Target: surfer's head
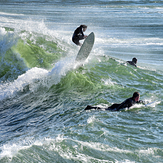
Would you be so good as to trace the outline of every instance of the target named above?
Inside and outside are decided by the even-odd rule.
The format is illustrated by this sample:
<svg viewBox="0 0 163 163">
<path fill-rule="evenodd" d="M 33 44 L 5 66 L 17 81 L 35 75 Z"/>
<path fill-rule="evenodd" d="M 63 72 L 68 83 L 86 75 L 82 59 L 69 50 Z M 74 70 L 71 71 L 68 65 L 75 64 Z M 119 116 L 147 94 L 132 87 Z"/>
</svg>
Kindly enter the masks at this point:
<svg viewBox="0 0 163 163">
<path fill-rule="evenodd" d="M 138 92 L 134 92 L 133 95 L 133 97 L 132 97 L 136 102 L 139 101 L 140 95 Z"/>
<path fill-rule="evenodd" d="M 84 33 L 86 31 L 87 27 L 86 25 L 82 25 L 79 27 L 82 27 Z"/>
<path fill-rule="evenodd" d="M 135 57 L 134 59 L 133 57 L 132 62 L 136 64 L 137 63 L 137 59 Z"/>
</svg>

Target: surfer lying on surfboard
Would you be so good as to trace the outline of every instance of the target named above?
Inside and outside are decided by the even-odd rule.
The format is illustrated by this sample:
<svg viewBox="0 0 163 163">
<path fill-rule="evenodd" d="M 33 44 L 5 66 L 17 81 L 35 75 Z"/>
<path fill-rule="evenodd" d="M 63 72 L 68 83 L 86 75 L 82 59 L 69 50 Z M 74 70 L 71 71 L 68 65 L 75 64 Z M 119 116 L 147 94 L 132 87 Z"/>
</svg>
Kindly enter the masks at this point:
<svg viewBox="0 0 163 163">
<path fill-rule="evenodd" d="M 138 103 L 145 103 L 141 100 L 139 100 L 140 96 L 141 95 L 137 92 L 134 92 L 132 97 L 131 97 L 127 99 L 123 102 L 120 104 L 114 103 L 116 104 L 114 104 L 109 107 L 105 108 L 95 107 L 88 105 L 85 109 L 85 110 L 98 109 L 96 110 L 101 109 L 114 111 L 118 111 L 125 108 L 129 108 L 135 104 Z"/>
<path fill-rule="evenodd" d="M 80 25 L 74 32 L 72 39 L 73 42 L 77 45 L 81 46 L 82 44 L 78 41 L 84 39 L 88 36 L 86 34 L 85 36 L 83 32 L 85 32 L 87 28 L 87 26 L 85 25 Z"/>
</svg>

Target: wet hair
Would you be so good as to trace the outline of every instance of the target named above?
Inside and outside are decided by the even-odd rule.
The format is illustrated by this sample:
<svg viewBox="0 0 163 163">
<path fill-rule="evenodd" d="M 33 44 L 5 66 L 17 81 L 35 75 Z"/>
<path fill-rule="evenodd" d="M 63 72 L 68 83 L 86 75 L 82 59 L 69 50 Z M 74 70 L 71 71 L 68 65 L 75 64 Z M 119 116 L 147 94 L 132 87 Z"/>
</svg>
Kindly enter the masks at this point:
<svg viewBox="0 0 163 163">
<path fill-rule="evenodd" d="M 137 59 L 135 58 L 133 58 L 132 61 L 133 62 L 136 64 L 137 63 Z"/>
<path fill-rule="evenodd" d="M 134 92 L 133 94 L 133 98 L 136 98 L 137 97 L 141 95 L 137 92 Z"/>
<path fill-rule="evenodd" d="M 80 25 L 80 27 L 84 28 L 88 28 L 87 27 L 86 25 Z"/>
</svg>

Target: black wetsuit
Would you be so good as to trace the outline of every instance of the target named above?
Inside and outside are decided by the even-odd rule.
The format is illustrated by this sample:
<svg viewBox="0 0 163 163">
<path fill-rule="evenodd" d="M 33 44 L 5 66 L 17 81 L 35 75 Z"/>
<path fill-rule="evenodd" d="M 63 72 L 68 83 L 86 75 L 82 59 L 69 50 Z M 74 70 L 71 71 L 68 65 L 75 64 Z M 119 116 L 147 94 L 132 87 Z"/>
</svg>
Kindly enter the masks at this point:
<svg viewBox="0 0 163 163">
<path fill-rule="evenodd" d="M 127 61 L 128 64 L 129 62 L 129 64 L 134 66 L 137 67 L 135 63 L 132 61 Z"/>
<path fill-rule="evenodd" d="M 75 30 L 73 35 L 72 40 L 76 45 L 80 45 L 79 40 L 80 40 L 84 39 L 84 35 L 82 29 L 84 27 L 81 26 L 79 27 Z"/>
<path fill-rule="evenodd" d="M 120 109 L 129 108 L 135 104 L 136 103 L 142 103 L 142 101 L 141 100 L 136 102 L 135 101 L 133 98 L 133 97 L 126 99 L 125 101 L 120 104 L 118 104 L 116 103 L 107 108 L 94 107 L 89 105 L 85 108 L 85 110 L 98 109 L 96 110 L 101 109 L 115 111 L 119 111 Z"/>
</svg>

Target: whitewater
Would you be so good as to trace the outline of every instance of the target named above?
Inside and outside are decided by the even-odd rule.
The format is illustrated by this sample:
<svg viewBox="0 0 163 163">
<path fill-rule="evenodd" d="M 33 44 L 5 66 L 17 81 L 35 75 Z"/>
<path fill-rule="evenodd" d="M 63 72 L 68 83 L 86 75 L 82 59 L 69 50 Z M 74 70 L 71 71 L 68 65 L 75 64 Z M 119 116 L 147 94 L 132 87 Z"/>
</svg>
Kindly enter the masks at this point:
<svg viewBox="0 0 163 163">
<path fill-rule="evenodd" d="M 6 1 L 0 1 L 0 109 L 0 163 L 35 163 L 39 162 L 54 163 L 85 162 L 92 163 L 96 162 L 111 163 L 144 163 L 163 162 L 163 120 L 162 116 L 163 112 L 163 71 L 162 67 L 163 63 L 163 13 L 162 0 L 150 1 L 129 0 L 89 1 L 83 0 L 79 1 L 41 0 L 8 0 Z M 85 35 L 94 32 L 95 36 L 95 43 L 89 56 L 84 63 L 76 63 L 75 59 L 80 47 L 76 46 L 72 41 L 72 36 L 75 29 L 82 24 L 88 25 Z M 136 91 L 140 92 L 140 99 L 150 105 L 139 104 L 135 105 L 129 109 L 125 108 L 118 112 L 114 112 L 102 110 L 95 110 L 85 111 L 85 106 L 90 105 L 104 107 L 110 106 L 114 103 L 120 103 L 131 96 Z M 125 61 L 131 61 L 134 56 L 138 59 L 137 67 L 130 65 Z"/>
</svg>

